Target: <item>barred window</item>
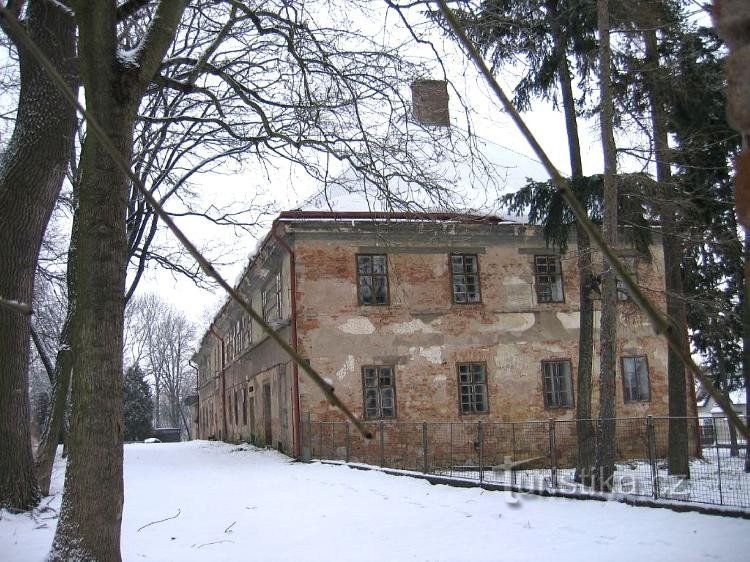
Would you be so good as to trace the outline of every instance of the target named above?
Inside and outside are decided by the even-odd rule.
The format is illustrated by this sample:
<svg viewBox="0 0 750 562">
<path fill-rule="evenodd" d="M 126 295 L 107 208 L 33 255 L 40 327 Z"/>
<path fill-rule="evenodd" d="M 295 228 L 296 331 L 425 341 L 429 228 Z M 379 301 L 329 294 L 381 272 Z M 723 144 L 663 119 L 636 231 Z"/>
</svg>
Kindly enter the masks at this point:
<svg viewBox="0 0 750 562">
<path fill-rule="evenodd" d="M 459 391 L 460 411 L 463 414 L 484 413 L 488 412 L 487 387 L 485 368 L 484 363 L 467 363 L 457 365 Z"/>
<path fill-rule="evenodd" d="M 359 303 L 363 305 L 387 305 L 389 296 L 388 293 L 388 284 L 387 261 L 386 255 L 357 255 L 358 281 L 358 291 Z"/>
<path fill-rule="evenodd" d="M 650 388 L 647 357 L 643 356 L 622 357 L 622 365 L 624 392 L 624 402 L 650 401 Z"/>
<path fill-rule="evenodd" d="M 276 320 L 281 319 L 281 272 L 277 272 L 273 277 L 272 281 L 265 287 L 262 293 L 262 300 L 263 316 L 265 321 Z"/>
<path fill-rule="evenodd" d="M 478 264 L 478 260 L 476 255 L 466 254 L 452 254 L 451 259 L 453 290 L 453 302 L 459 304 L 476 303 L 481 301 L 480 293 Z"/>
<path fill-rule="evenodd" d="M 564 297 L 561 264 L 558 256 L 552 255 L 536 255 L 534 261 L 537 299 L 539 303 L 558 302 L 564 302 Z"/>
<path fill-rule="evenodd" d="M 543 361 L 542 366 L 545 400 L 546 408 L 569 408 L 573 406 L 573 397 L 571 371 L 571 365 L 569 360 L 558 360 L 554 361 Z"/>
<path fill-rule="evenodd" d="M 362 368 L 363 378 L 364 404 L 365 418 L 370 419 L 396 418 L 395 382 L 393 366 L 366 366 Z"/>
</svg>

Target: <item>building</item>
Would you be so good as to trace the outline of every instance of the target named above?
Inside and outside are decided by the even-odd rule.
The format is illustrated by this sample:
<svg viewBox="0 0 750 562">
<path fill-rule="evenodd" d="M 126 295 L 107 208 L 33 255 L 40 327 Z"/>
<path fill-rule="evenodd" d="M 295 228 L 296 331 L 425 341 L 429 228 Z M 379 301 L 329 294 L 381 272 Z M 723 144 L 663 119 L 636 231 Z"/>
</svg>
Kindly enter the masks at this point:
<svg viewBox="0 0 750 562">
<path fill-rule="evenodd" d="M 492 218 L 439 214 L 295 211 L 280 214 L 237 286 L 258 312 L 333 384 L 337 396 L 365 420 L 432 421 L 507 421 L 573 419 L 575 414 L 579 291 L 575 240 L 564 255 L 545 245 L 540 228 Z M 330 421 L 343 419 L 285 355 L 234 302 L 226 302 L 205 334 L 195 358 L 199 368 L 199 437 L 236 441 L 249 441 L 295 455 L 300 451 L 299 418 L 308 411 L 314 420 Z M 666 341 L 654 335 L 648 321 L 622 292 L 618 330 L 617 416 L 667 415 Z M 663 305 L 663 262 L 660 245 L 653 245 L 648 256 L 631 249 L 620 250 L 643 288 Z M 594 379 L 599 371 L 595 352 Z M 595 384 L 593 404 L 599 403 Z"/>
</svg>

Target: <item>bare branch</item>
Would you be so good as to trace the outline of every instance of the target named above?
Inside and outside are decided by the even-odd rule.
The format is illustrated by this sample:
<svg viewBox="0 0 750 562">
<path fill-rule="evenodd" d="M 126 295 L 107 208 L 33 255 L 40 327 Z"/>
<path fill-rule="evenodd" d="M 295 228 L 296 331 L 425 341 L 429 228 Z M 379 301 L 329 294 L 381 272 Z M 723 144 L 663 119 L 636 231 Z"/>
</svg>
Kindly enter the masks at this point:
<svg viewBox="0 0 750 562">
<path fill-rule="evenodd" d="M 148 523 L 144 525 L 137 529 L 137 532 L 139 532 L 143 529 L 153 525 L 177 518 L 180 514 L 182 509 L 178 509 L 177 513 L 173 516 L 169 517 L 159 520 Z"/>
</svg>

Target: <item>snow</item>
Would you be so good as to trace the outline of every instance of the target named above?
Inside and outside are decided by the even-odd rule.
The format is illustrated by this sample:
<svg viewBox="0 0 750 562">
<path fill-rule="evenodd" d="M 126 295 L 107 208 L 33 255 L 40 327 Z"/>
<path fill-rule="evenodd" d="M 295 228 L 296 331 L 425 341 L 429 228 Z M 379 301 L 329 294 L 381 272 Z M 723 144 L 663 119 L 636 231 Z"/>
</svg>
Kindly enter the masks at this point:
<svg viewBox="0 0 750 562">
<path fill-rule="evenodd" d="M 327 560 L 521 561 L 535 559 L 561 562 L 587 560 L 739 560 L 750 548 L 750 521 L 739 519 L 625 505 L 620 503 L 549 498 L 434 485 L 418 479 L 332 465 L 295 463 L 275 452 L 197 440 L 189 443 L 125 446 L 125 501 L 122 530 L 123 560 Z M 51 543 L 62 486 L 62 466 L 59 460 L 53 477 L 53 496 L 42 502 L 52 509 L 17 515 L 0 512 L 0 558 L 5 561 L 43 560 Z"/>
</svg>

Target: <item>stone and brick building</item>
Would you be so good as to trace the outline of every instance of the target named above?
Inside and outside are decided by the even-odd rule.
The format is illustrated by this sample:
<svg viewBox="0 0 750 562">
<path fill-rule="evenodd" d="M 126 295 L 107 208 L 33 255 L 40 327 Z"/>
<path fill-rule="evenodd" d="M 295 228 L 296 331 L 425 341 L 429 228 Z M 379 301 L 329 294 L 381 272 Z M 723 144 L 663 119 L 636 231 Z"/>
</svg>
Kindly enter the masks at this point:
<svg viewBox="0 0 750 562">
<path fill-rule="evenodd" d="M 575 414 L 579 294 L 575 239 L 563 255 L 546 245 L 539 228 L 494 218 L 431 214 L 296 211 L 280 214 L 237 286 L 274 328 L 334 386 L 336 394 L 362 419 L 410 421 L 507 421 L 572 419 Z M 286 356 L 234 302 L 225 303 L 203 338 L 195 358 L 199 368 L 199 437 L 272 446 L 294 456 L 300 451 L 299 418 L 308 411 L 315 420 L 343 419 Z M 618 327 L 617 416 L 667 415 L 666 342 L 654 334 L 647 320 L 623 292 Z M 659 303 L 663 295 L 663 262 L 660 245 L 653 245 L 648 256 L 622 249 L 640 284 Z M 595 349 L 594 380 L 599 372 Z M 599 403 L 595 383 L 593 405 Z"/>
</svg>

